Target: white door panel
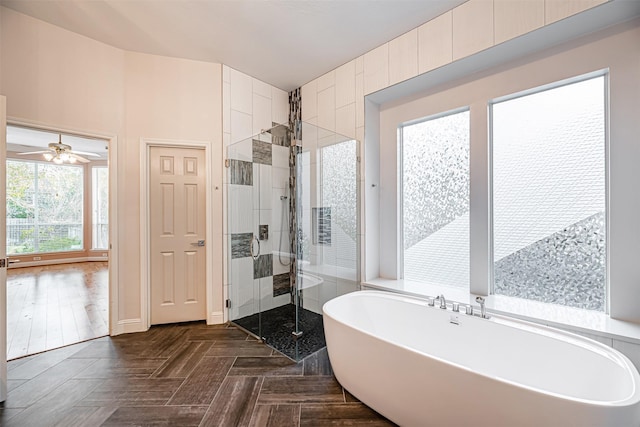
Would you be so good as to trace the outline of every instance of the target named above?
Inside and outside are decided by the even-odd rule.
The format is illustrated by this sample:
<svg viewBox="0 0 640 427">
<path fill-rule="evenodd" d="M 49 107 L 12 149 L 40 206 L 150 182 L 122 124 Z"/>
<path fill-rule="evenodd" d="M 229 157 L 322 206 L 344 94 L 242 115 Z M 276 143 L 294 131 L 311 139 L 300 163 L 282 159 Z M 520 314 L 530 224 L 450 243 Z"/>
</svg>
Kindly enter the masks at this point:
<svg viewBox="0 0 640 427">
<path fill-rule="evenodd" d="M 149 163 L 150 263 L 151 295 L 151 324 L 159 324 L 206 319 L 206 297 L 205 293 L 206 265 L 206 247 L 198 242 L 204 242 L 206 232 L 205 157 L 205 150 L 192 148 L 150 147 Z"/>
<path fill-rule="evenodd" d="M 7 309 L 6 286 L 7 261 L 6 256 L 6 155 L 6 98 L 0 95 L 0 163 L 2 166 L 0 176 L 0 260 L 4 260 L 5 265 L 0 267 L 0 402 L 6 401 L 7 396 Z"/>
</svg>

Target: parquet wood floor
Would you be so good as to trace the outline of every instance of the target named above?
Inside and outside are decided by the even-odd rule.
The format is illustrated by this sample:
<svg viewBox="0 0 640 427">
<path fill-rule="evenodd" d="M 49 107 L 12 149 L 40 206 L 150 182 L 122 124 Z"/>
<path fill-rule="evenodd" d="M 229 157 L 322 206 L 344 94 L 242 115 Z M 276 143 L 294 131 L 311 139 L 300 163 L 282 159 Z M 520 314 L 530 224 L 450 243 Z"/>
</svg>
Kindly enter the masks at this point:
<svg viewBox="0 0 640 427">
<path fill-rule="evenodd" d="M 7 275 L 7 338 L 8 360 L 107 335 L 108 331 L 108 262 L 85 262 L 79 263 L 9 269 Z"/>
<path fill-rule="evenodd" d="M 364 426 L 394 426 L 390 422 L 360 402 L 341 387 L 335 378 L 325 348 L 297 364 L 237 329 L 226 325 L 208 326 L 201 322 L 183 324 L 154 326 L 148 332 L 102 338 L 15 360 L 8 364 L 9 390 L 8 400 L 0 407 L 0 425 L 5 426 L 230 426 Z"/>
</svg>

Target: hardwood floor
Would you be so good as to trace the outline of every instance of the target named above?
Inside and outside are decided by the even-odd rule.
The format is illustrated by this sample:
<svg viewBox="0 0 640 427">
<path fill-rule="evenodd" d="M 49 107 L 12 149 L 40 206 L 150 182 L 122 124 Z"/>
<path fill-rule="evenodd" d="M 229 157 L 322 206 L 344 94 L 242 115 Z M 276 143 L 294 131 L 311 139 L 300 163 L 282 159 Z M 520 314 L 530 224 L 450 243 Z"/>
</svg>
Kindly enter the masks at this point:
<svg viewBox="0 0 640 427">
<path fill-rule="evenodd" d="M 86 262 L 80 263 L 9 269 L 7 275 L 7 356 L 9 360 L 98 337 L 108 335 L 108 262 Z"/>
<path fill-rule="evenodd" d="M 343 389 L 335 379 L 325 349 L 298 363 L 293 362 L 237 329 L 226 325 L 210 326 L 198 323 L 154 326 L 148 332 L 101 338 L 13 361 L 8 364 L 9 390 L 8 400 L 0 408 L 0 426 L 121 426 L 125 425 L 226 426 L 303 426 L 344 425 L 393 426 L 390 422 L 364 405 Z"/>
</svg>

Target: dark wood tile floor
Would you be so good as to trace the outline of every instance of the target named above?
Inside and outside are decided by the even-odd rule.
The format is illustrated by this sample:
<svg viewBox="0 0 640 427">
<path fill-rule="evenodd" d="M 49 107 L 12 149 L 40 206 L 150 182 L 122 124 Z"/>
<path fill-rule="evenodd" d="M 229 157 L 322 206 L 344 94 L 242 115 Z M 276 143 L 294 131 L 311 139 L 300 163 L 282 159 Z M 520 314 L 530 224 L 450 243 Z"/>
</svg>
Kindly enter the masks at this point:
<svg viewBox="0 0 640 427">
<path fill-rule="evenodd" d="M 9 394 L 7 401 L 0 408 L 0 425 L 5 426 L 223 426 L 389 426 L 394 425 L 361 403 L 341 387 L 334 377 L 325 349 L 298 363 L 293 362 L 237 329 L 229 326 L 207 326 L 203 323 L 153 326 L 148 332 L 114 337 L 106 337 L 11 361 L 8 366 Z"/>
<path fill-rule="evenodd" d="M 7 273 L 7 355 L 9 360 L 20 357 L 107 335 L 108 331 L 108 263 L 100 261 L 32 267 L 10 268 Z"/>
</svg>

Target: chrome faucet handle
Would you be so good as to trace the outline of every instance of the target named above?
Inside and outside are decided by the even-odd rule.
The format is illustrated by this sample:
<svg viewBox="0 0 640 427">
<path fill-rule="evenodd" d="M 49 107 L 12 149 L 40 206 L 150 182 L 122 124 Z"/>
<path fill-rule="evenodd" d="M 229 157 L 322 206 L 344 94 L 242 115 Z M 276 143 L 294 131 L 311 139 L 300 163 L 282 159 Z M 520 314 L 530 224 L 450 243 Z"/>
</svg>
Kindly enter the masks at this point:
<svg viewBox="0 0 640 427">
<path fill-rule="evenodd" d="M 431 297 L 429 297 L 428 300 L 428 306 L 429 306 L 433 307 L 435 303 L 435 299 Z"/>
<path fill-rule="evenodd" d="M 446 304 L 446 300 L 443 294 L 442 294 L 435 298 L 440 301 L 440 305 L 439 308 L 441 309 L 445 309 L 445 311 L 447 307 Z"/>
<path fill-rule="evenodd" d="M 452 302 L 452 311 L 455 312 L 459 312 L 459 303 L 455 302 Z"/>
<path fill-rule="evenodd" d="M 485 300 L 483 297 L 479 296 L 477 297 L 476 298 L 476 303 L 477 301 L 480 305 L 481 311 L 481 317 L 484 318 L 489 318 L 489 316 L 487 314 L 486 316 Z"/>
</svg>

